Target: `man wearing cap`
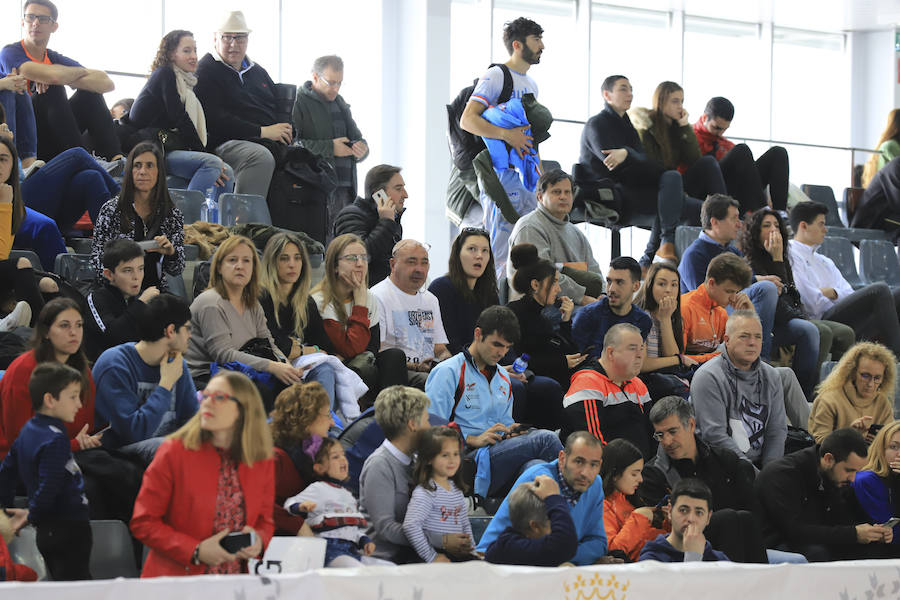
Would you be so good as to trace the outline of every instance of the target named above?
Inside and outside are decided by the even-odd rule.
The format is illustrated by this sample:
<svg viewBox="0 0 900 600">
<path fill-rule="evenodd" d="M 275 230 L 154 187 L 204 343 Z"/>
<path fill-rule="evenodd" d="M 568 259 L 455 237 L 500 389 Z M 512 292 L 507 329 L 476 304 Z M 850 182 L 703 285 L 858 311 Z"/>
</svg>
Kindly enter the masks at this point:
<svg viewBox="0 0 900 600">
<path fill-rule="evenodd" d="M 214 33 L 214 52 L 208 53 L 200 60 L 197 70 L 198 81 L 195 91 L 203 106 L 207 118 L 209 147 L 235 170 L 235 192 L 266 196 L 276 161 L 266 147 L 252 140 L 263 138 L 288 145 L 293 140 L 291 123 L 276 123 L 275 84 L 265 69 L 246 56 L 250 30 L 241 11 L 232 11 Z"/>
</svg>

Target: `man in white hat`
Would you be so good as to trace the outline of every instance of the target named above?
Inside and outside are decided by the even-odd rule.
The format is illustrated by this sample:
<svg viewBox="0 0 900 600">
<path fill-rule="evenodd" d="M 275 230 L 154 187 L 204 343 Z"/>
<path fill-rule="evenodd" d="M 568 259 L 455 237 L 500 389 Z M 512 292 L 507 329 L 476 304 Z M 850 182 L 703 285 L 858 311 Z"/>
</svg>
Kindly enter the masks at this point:
<svg viewBox="0 0 900 600">
<path fill-rule="evenodd" d="M 290 123 L 278 123 L 276 116 L 275 84 L 265 69 L 246 56 L 250 30 L 241 11 L 232 11 L 217 29 L 214 38 L 215 51 L 207 54 L 200 60 L 197 70 L 198 81 L 195 91 L 203 106 L 207 119 L 209 147 L 235 170 L 235 192 L 266 196 L 275 165 L 274 158 L 267 148 L 250 140 L 264 138 L 287 144 L 292 141 L 292 127 Z"/>
</svg>

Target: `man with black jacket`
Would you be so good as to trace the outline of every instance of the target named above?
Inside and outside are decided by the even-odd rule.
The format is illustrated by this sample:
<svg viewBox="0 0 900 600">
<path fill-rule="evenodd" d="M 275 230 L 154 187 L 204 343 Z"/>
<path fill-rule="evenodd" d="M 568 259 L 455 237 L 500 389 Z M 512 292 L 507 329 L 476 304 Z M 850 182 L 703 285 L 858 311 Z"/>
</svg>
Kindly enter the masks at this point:
<svg viewBox="0 0 900 600">
<path fill-rule="evenodd" d="M 768 544 L 804 554 L 810 562 L 858 558 L 877 558 L 883 553 L 884 545 L 892 543 L 893 533 L 892 528 L 858 522 L 853 509 L 854 497 L 849 489 L 858 471 L 865 466 L 867 458 L 867 443 L 858 432 L 850 428 L 834 430 L 821 443 L 790 454 L 769 464 L 761 471 L 756 480 L 755 491 L 760 504 L 764 535 Z"/>
<path fill-rule="evenodd" d="M 100 286 L 92 291 L 87 298 L 89 314 L 84 323 L 85 353 L 92 362 L 106 349 L 126 342 L 134 342 L 139 340 L 139 321 L 143 318 L 147 303 L 160 292 L 154 285 L 141 291 L 144 274 L 144 252 L 136 241 L 121 237 L 107 244 L 102 258 L 103 268 Z"/>
<path fill-rule="evenodd" d="M 654 436 L 659 442 L 657 455 L 645 465 L 642 474 L 643 479 L 637 494 L 649 506 L 659 504 L 681 479 L 695 478 L 704 482 L 712 491 L 712 518 L 705 533 L 715 547 L 724 552 L 735 562 L 767 562 L 766 549 L 753 513 L 757 510 L 753 488 L 755 470 L 751 463 L 726 448 L 711 448 L 695 433 L 696 421 L 691 404 L 679 396 L 667 396 L 659 400 L 650 411 L 649 418 L 655 432 Z"/>
<path fill-rule="evenodd" d="M 215 32 L 215 52 L 206 54 L 199 62 L 196 73 L 198 81 L 194 90 L 204 109 L 208 130 L 208 147 L 233 168 L 235 175 L 235 192 L 266 196 L 275 166 L 275 159 L 267 148 L 253 140 L 261 138 L 272 140 L 277 143 L 290 144 L 292 140 L 292 127 L 290 123 L 277 123 L 276 114 L 275 83 L 264 68 L 250 60 L 246 53 L 250 30 L 241 11 L 233 11 Z"/>
<path fill-rule="evenodd" d="M 390 262 L 392 249 L 402 238 L 401 218 L 404 211 L 404 204 L 408 196 L 403 178 L 400 174 L 401 167 L 382 164 L 371 168 L 365 178 L 365 197 L 357 199 L 338 214 L 334 222 L 334 236 L 350 233 L 357 235 L 364 241 L 370 260 L 368 272 L 370 288 L 386 278 L 391 272 Z M 377 192 L 384 192 L 388 198 L 374 198 Z"/>
</svg>

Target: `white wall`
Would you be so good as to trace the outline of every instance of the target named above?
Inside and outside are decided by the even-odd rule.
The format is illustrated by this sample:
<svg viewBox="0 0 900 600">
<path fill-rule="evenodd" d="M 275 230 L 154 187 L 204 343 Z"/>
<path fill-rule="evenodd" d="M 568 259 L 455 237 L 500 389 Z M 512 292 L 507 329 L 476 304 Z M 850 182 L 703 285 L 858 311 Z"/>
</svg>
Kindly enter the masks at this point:
<svg viewBox="0 0 900 600">
<path fill-rule="evenodd" d="M 850 144 L 854 147 L 873 148 L 885 126 L 888 112 L 897 106 L 900 99 L 897 82 L 897 71 L 894 46 L 894 29 L 878 31 L 858 32 L 850 34 L 851 68 Z M 868 158 L 868 153 L 860 153 L 855 160 L 857 164 L 863 164 Z"/>
</svg>

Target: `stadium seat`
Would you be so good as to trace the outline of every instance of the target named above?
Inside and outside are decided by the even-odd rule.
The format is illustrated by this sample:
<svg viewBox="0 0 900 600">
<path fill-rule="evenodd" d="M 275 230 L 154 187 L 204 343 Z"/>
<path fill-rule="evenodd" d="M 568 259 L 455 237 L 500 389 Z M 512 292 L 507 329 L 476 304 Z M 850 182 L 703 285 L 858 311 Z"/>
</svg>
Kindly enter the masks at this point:
<svg viewBox="0 0 900 600">
<path fill-rule="evenodd" d="M 271 225 L 271 218 L 265 198 L 259 195 L 226 193 L 219 196 L 219 222 L 227 228 L 238 224 L 257 223 Z"/>
<path fill-rule="evenodd" d="M 39 258 L 36 253 L 30 250 L 26 250 L 12 249 L 9 254 L 9 259 L 27 258 L 31 262 L 33 270 L 44 271 L 44 269 Z"/>
<path fill-rule="evenodd" d="M 8 546 L 11 558 L 14 562 L 25 565 L 29 567 L 36 572 L 39 581 L 44 581 L 49 579 L 46 565 L 42 556 L 37 548 L 36 539 L 36 529 L 32 526 L 27 526 L 18 531 L 17 535 Z M 28 594 L 23 593 L 23 596 Z"/>
<path fill-rule="evenodd" d="M 502 275 L 497 282 L 499 302 L 500 305 L 506 305 L 509 300 L 510 286 L 508 281 L 505 275 Z"/>
<path fill-rule="evenodd" d="M 825 205 L 828 209 L 826 217 L 826 225 L 829 230 L 829 235 L 839 236 L 847 239 L 856 244 L 865 239 L 885 239 L 885 233 L 881 230 L 856 228 L 847 227 L 844 221 L 833 191 L 830 186 L 803 184 L 800 188 L 811 200 Z"/>
<path fill-rule="evenodd" d="M 201 220 L 201 208 L 206 200 L 202 192 L 198 190 L 169 189 L 169 192 L 175 206 L 179 208 L 183 215 L 185 226 Z"/>
<path fill-rule="evenodd" d="M 91 574 L 94 579 L 113 579 L 117 577 L 124 577 L 133 578 L 139 576 L 139 571 L 135 563 L 134 548 L 131 536 L 127 526 L 124 522 L 117 520 L 93 520 L 90 522 L 93 538 L 90 565 Z"/>
<path fill-rule="evenodd" d="M 173 294 L 180 297 L 189 303 L 193 300 L 188 294 L 185 282 L 182 275 L 174 276 L 168 274 L 163 275 L 168 285 L 168 291 Z"/>
<path fill-rule="evenodd" d="M 831 259 L 835 265 L 853 289 L 858 289 L 865 286 L 858 274 L 853 251 L 853 244 L 846 238 L 827 235 L 817 252 Z"/>
<path fill-rule="evenodd" d="M 54 271 L 61 277 L 67 281 L 71 282 L 80 281 L 90 281 L 96 279 L 96 273 L 94 269 L 91 265 L 91 254 L 80 254 L 62 253 L 56 256 Z"/>
<path fill-rule="evenodd" d="M 680 259 L 686 249 L 693 241 L 697 239 L 702 231 L 702 227 L 692 226 L 679 226 L 676 228 L 675 247 L 676 256 Z"/>
<path fill-rule="evenodd" d="M 867 283 L 884 282 L 893 288 L 900 287 L 900 263 L 895 247 L 891 242 L 883 240 L 872 240 L 866 239 L 860 243 L 860 278 Z"/>
<path fill-rule="evenodd" d="M 90 254 L 92 250 L 93 239 L 89 237 L 71 237 L 66 240 L 66 245 L 72 248 L 76 254 Z"/>
</svg>

